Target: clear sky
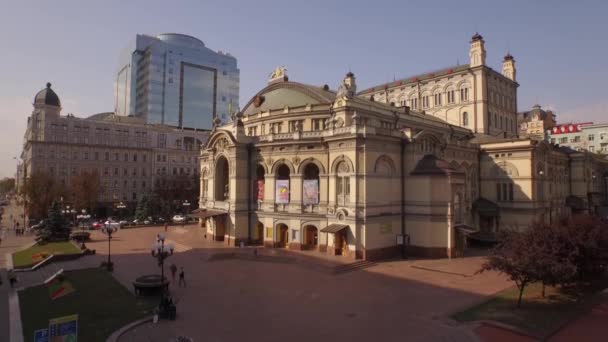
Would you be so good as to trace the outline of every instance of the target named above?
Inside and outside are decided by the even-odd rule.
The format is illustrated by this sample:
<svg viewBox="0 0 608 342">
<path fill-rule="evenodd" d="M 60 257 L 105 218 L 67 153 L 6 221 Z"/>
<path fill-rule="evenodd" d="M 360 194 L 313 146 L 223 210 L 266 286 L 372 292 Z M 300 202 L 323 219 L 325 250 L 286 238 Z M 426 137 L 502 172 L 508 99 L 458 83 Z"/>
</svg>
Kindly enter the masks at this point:
<svg viewBox="0 0 608 342">
<path fill-rule="evenodd" d="M 156 34 L 166 32 L 184 33 L 200 38 L 210 49 L 227 51 L 237 57 L 241 75 L 241 106 L 266 84 L 267 76 L 276 66 L 285 65 L 291 80 L 335 88 L 349 69 L 354 72 L 360 89 L 402 77 L 467 62 L 470 37 L 477 31 L 485 38 L 488 65 L 499 71 L 503 55 L 509 50 L 517 62 L 519 110 L 526 110 L 536 103 L 555 110 L 559 121 L 608 121 L 608 67 L 608 1 L 563 0 L 509 1 L 405 1 L 332 1 L 328 0 L 278 1 L 203 1 L 153 0 L 56 1 L 0 0 L 0 88 L 0 177 L 14 175 L 17 158 L 21 152 L 26 121 L 31 112 L 33 96 L 50 81 L 62 102 L 63 112 L 83 116 L 113 110 L 113 84 L 119 53 L 137 33 Z"/>
</svg>

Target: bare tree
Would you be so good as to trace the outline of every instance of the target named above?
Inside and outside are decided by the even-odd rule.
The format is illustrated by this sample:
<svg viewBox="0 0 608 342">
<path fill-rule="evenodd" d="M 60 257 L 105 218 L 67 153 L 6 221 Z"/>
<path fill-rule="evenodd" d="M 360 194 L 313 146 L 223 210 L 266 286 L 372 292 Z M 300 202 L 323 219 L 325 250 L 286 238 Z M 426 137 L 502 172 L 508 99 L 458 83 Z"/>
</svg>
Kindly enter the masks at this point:
<svg viewBox="0 0 608 342">
<path fill-rule="evenodd" d="M 65 195 L 65 187 L 58 183 L 54 177 L 43 171 L 38 171 L 31 174 L 31 176 L 27 178 L 23 192 L 27 200 L 27 210 L 30 217 L 37 218 L 42 218 L 46 216 L 51 205 L 54 200 L 58 200 Z"/>
<path fill-rule="evenodd" d="M 98 200 L 98 197 L 101 190 L 101 184 L 98 172 L 96 170 L 92 172 L 85 171 L 80 174 L 73 177 L 71 183 L 71 191 L 73 195 L 73 201 L 76 206 L 91 211 L 95 206 Z"/>
</svg>

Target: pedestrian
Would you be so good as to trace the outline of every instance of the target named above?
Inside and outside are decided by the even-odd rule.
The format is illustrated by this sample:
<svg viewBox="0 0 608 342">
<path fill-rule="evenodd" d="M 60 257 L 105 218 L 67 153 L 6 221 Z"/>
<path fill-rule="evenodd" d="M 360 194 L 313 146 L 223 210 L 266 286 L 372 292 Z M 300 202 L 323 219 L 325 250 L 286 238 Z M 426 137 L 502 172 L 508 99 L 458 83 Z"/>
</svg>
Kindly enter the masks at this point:
<svg viewBox="0 0 608 342">
<path fill-rule="evenodd" d="M 15 228 L 15 232 L 16 236 L 18 236 L 20 231 L 20 225 L 17 221 Z"/>
<path fill-rule="evenodd" d="M 177 266 L 175 264 L 171 264 L 170 269 L 172 277 L 172 282 L 175 282 L 175 277 L 177 270 Z"/>
<path fill-rule="evenodd" d="M 166 223 L 165 222 L 164 227 L 165 232 L 167 232 L 168 228 L 168 223 Z"/>
<path fill-rule="evenodd" d="M 181 288 L 181 286 L 183 282 L 183 286 L 186 287 L 185 276 L 183 267 L 181 267 L 180 269 L 179 278 L 179 282 L 178 284 Z"/>
<path fill-rule="evenodd" d="M 13 288 L 15 283 L 17 280 L 15 275 L 12 269 L 8 271 L 8 276 L 10 287 Z"/>
</svg>

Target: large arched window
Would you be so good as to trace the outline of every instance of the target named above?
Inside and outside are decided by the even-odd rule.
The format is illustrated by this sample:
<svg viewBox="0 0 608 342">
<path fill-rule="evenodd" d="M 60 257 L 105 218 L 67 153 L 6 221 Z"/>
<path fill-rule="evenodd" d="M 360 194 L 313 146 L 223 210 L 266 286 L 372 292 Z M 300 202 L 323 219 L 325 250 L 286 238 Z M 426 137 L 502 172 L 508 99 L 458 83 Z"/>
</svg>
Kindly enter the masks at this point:
<svg viewBox="0 0 608 342">
<path fill-rule="evenodd" d="M 347 205 L 350 201 L 350 169 L 346 161 L 341 161 L 336 168 L 336 201 L 338 205 Z"/>
<path fill-rule="evenodd" d="M 207 169 L 203 169 L 201 172 L 201 191 L 202 197 L 203 199 L 207 199 L 209 195 L 208 192 L 208 173 Z"/>
<path fill-rule="evenodd" d="M 228 162 L 225 157 L 221 156 L 216 162 L 215 174 L 214 179 L 215 187 L 214 185 L 215 195 L 215 200 L 220 201 L 224 201 L 229 199 L 229 167 Z"/>
<path fill-rule="evenodd" d="M 462 123 L 463 127 L 468 127 L 469 123 L 468 113 L 467 112 L 463 112 L 462 115 Z"/>
<path fill-rule="evenodd" d="M 455 224 L 463 223 L 462 222 L 463 217 L 462 212 L 462 202 L 461 195 L 462 194 L 458 193 L 454 195 L 454 212 Z"/>
<path fill-rule="evenodd" d="M 264 194 L 265 174 L 265 170 L 263 166 L 258 164 L 256 168 L 256 176 L 254 184 L 254 195 L 256 199 L 256 201 L 260 202 L 264 200 Z"/>
<path fill-rule="evenodd" d="M 275 190 L 275 202 L 279 204 L 288 204 L 290 201 L 290 169 L 286 164 L 281 164 L 277 169 L 276 173 Z"/>
<path fill-rule="evenodd" d="M 303 178 L 302 197 L 303 195 L 302 202 L 303 205 L 317 205 L 319 202 L 319 169 L 317 165 L 313 163 L 310 163 L 305 166 Z"/>
</svg>

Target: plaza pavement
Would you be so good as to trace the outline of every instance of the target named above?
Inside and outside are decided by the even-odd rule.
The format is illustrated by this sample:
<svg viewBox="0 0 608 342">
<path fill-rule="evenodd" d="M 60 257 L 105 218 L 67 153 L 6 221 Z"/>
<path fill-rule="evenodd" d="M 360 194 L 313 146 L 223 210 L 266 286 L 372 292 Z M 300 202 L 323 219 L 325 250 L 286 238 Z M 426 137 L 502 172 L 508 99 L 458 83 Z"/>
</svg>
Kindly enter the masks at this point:
<svg viewBox="0 0 608 342">
<path fill-rule="evenodd" d="M 512 285 L 496 273 L 474 274 L 481 262 L 480 258 L 445 260 L 405 260 L 383 262 L 361 270 L 336 275 L 332 269 L 351 261 L 338 257 L 330 257 L 314 252 L 292 252 L 274 249 L 258 249 L 258 256 L 254 257 L 252 248 L 228 248 L 221 243 L 202 240 L 202 229 L 192 225 L 184 227 L 170 227 L 166 238 L 177 244 L 176 253 L 167 260 L 165 272 L 169 273 L 168 266 L 173 263 L 185 269 L 187 288 L 180 288 L 171 283 L 171 293 L 177 305 L 178 320 L 139 326 L 123 335 L 120 341 L 168 341 L 178 335 L 193 337 L 195 341 L 280 340 L 302 341 L 307 340 L 340 340 L 363 341 L 374 339 L 420 341 L 477 341 L 469 326 L 455 324 L 446 319 L 447 315 L 482 300 L 489 295 Z M 157 234 L 163 231 L 162 227 L 121 229 L 112 241 L 112 259 L 115 264 L 114 276 L 132 291 L 132 280 L 143 274 L 159 273 L 159 268 L 149 252 Z M 107 242 L 102 235 L 96 232 L 87 247 L 95 249 L 100 257 L 107 253 Z M 445 273 L 447 269 L 452 269 L 454 274 Z"/>
<path fill-rule="evenodd" d="M 4 207 L 4 211 L 0 223 L 0 236 L 2 236 L 2 241 L 0 244 L 0 278 L 2 278 L 2 283 L 0 286 L 0 341 L 9 341 L 9 325 L 10 323 L 8 298 L 11 291 L 8 281 L 6 271 L 6 256 L 34 240 L 29 236 L 15 236 L 11 218 L 18 218 L 22 211 L 22 207 L 18 205 L 13 199 L 10 204 Z M 21 224 L 23 224 L 21 217 Z"/>
<path fill-rule="evenodd" d="M 458 325 L 446 318 L 450 314 L 487 299 L 489 295 L 513 285 L 503 277 L 493 272 L 475 274 L 482 261 L 482 257 L 432 260 L 396 260 L 373 264 L 367 268 L 337 275 L 333 270 L 351 262 L 347 259 L 308 251 L 303 252 L 259 248 L 257 257 L 253 255 L 253 248 L 228 248 L 222 243 L 203 240 L 203 231 L 195 225 L 169 227 L 167 241 L 176 244 L 175 254 L 166 261 L 165 272 L 169 276 L 169 266 L 173 263 L 185 270 L 187 287 L 181 288 L 171 284 L 171 293 L 177 305 L 178 320 L 138 326 L 121 337 L 120 341 L 168 341 L 179 335 L 191 336 L 196 341 L 264 340 L 269 341 L 340 340 L 363 341 L 374 339 L 420 341 L 530 341 L 526 338 L 487 326 Z M 163 227 L 124 228 L 114 235 L 111 246 L 115 278 L 132 291 L 132 281 L 140 275 L 160 273 L 159 268 L 149 251 Z M 68 269 L 94 267 L 107 257 L 107 238 L 96 230 L 87 246 L 97 252 L 97 256 L 89 256 L 70 262 L 47 266 L 46 274 L 60 267 Z M 590 318 L 582 318 L 563 330 L 566 337 L 578 336 L 590 324 L 599 330 L 598 315 L 605 319 L 604 306 Z M 8 287 L 5 280 L 0 293 L 0 341 L 8 341 L 8 317 L 6 298 Z M 12 232 L 0 247 L 0 257 L 31 241 L 32 237 L 15 237 Z M 44 278 L 43 270 L 20 276 L 19 287 L 32 285 Z"/>
</svg>

